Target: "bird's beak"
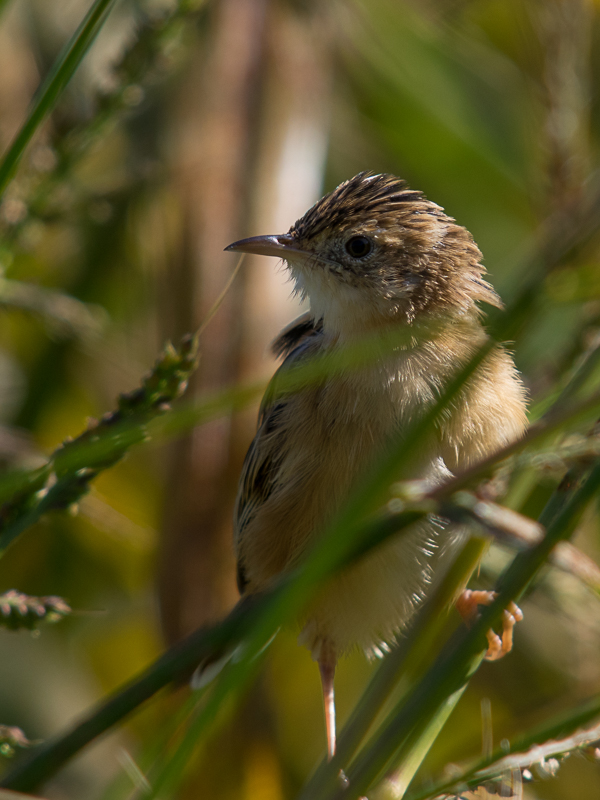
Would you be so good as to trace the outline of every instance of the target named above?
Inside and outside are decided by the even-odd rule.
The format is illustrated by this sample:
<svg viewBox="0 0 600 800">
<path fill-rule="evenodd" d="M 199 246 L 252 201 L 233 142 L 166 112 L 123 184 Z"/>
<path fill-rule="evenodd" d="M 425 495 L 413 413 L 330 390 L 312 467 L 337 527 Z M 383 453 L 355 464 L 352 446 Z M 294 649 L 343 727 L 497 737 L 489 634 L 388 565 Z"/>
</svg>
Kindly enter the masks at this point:
<svg viewBox="0 0 600 800">
<path fill-rule="evenodd" d="M 288 234 L 282 234 L 280 235 L 268 235 L 252 237 L 240 240 L 231 244 L 224 249 L 227 251 L 234 251 L 252 254 L 271 256 L 285 258 L 290 254 L 296 253 L 306 255 L 305 251 L 302 251 L 294 247 L 294 239 Z"/>
</svg>

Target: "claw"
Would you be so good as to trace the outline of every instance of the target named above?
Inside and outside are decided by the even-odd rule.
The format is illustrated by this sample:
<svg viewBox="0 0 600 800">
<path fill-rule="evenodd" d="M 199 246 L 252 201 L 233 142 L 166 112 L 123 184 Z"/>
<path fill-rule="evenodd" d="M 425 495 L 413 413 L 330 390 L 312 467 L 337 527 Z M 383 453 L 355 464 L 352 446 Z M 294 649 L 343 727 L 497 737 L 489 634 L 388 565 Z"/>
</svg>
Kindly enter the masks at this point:
<svg viewBox="0 0 600 800">
<path fill-rule="evenodd" d="M 516 623 L 524 619 L 521 609 L 512 601 L 503 613 L 502 624 L 502 635 L 500 636 L 490 629 L 487 633 L 488 649 L 485 656 L 486 660 L 493 661 L 498 660 L 511 651 L 513 644 L 513 629 Z M 479 591 L 465 590 L 456 602 L 456 608 L 468 625 L 475 617 L 478 605 L 490 605 L 496 597 L 496 593 L 491 591 Z"/>
</svg>

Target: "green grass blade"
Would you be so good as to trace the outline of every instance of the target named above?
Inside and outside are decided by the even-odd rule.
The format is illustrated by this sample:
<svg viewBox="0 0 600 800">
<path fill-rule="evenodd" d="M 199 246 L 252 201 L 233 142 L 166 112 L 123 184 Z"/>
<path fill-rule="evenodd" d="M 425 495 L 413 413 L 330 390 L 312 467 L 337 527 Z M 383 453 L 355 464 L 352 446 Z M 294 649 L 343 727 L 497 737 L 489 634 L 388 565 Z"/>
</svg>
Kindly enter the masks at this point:
<svg viewBox="0 0 600 800">
<path fill-rule="evenodd" d="M 339 738 L 337 754 L 331 762 L 320 767 L 305 788 L 304 796 L 314 798 L 328 797 L 337 783 L 337 776 L 340 769 L 346 768 L 369 727 L 379 712 L 384 702 L 407 669 L 407 664 L 414 660 L 415 651 L 433 642 L 433 624 L 445 625 L 444 613 L 461 583 L 461 575 L 465 574 L 467 579 L 485 548 L 485 543 L 472 539 L 466 546 L 443 583 L 420 611 L 413 627 L 401 646 L 387 657 L 364 694 Z M 402 747 L 405 753 L 395 785 L 406 788 L 454 706 L 445 700 L 430 720 L 425 720 L 424 730 L 413 730 Z M 546 526 L 551 524 L 562 511 L 586 469 L 583 462 L 569 471 L 549 501 L 540 518 L 540 523 Z M 409 694 L 414 681 L 409 681 L 404 688 L 403 699 Z"/>
<path fill-rule="evenodd" d="M 448 699 L 455 698 L 455 702 L 444 701 L 431 719 L 420 723 L 411 733 L 406 741 L 402 743 L 400 765 L 394 777 L 394 790 L 398 792 L 398 797 L 402 797 L 414 775 L 465 688 Z M 581 464 L 574 467 L 568 472 L 542 512 L 540 522 L 549 528 L 549 537 L 553 526 L 565 510 L 569 500 L 574 501 L 573 493 L 584 475 L 587 468 Z M 563 538 L 567 537 L 581 512 L 581 507 L 575 503 L 571 510 L 571 521 L 564 529 Z M 593 497 L 594 483 L 592 479 L 591 492 L 584 485 L 578 502 L 585 504 Z M 547 542 L 542 541 L 539 546 L 539 552 L 536 558 L 531 557 L 531 563 L 535 565 L 533 575 L 540 567 L 539 557 L 548 547 Z M 527 560 L 525 555 L 516 557 L 514 564 Z M 509 580 L 510 569 L 503 580 Z M 527 749 L 524 743 L 520 743 L 520 749 Z M 500 755 L 496 753 L 496 760 L 500 760 Z"/>
<path fill-rule="evenodd" d="M 225 702 L 235 701 L 240 695 L 248 684 L 256 675 L 261 659 L 257 657 L 251 665 L 235 663 L 227 665 L 217 681 L 205 703 L 191 719 L 183 738 L 174 752 L 169 754 L 165 760 L 159 767 L 158 773 L 154 778 L 150 777 L 151 789 L 145 796 L 145 800 L 166 799 L 174 796 L 181 783 L 185 779 L 189 766 L 198 750 L 204 743 L 203 735 L 214 723 Z"/>
<path fill-rule="evenodd" d="M 503 747 L 497 749 L 488 757 L 481 759 L 457 776 L 442 780 L 433 785 L 429 784 L 426 788 L 418 788 L 406 795 L 405 800 L 427 800 L 427 798 L 448 794 L 452 795 L 454 791 L 462 790 L 466 786 L 472 786 L 484 780 L 483 773 L 488 777 L 494 774 L 496 763 L 507 760 L 509 754 L 525 753 L 533 747 L 571 735 L 577 730 L 600 717 L 600 698 L 594 698 L 522 734 L 507 745 L 503 742 Z"/>
<path fill-rule="evenodd" d="M 409 630 L 396 648 L 386 656 L 356 706 L 338 738 L 336 755 L 331 762 L 323 762 L 304 788 L 303 797 L 314 798 L 325 796 L 337 783 L 339 771 L 349 763 L 394 689 L 404 676 L 403 697 L 410 692 L 422 667 L 424 659 L 438 640 L 440 633 L 448 624 L 448 610 L 458 590 L 469 578 L 480 559 L 483 551 L 487 546 L 487 541 L 472 537 L 466 543 L 445 577 L 418 613 Z"/>
<path fill-rule="evenodd" d="M 248 627 L 254 624 L 267 604 L 277 600 L 277 593 L 256 599 L 253 603 L 239 604 L 222 623 L 207 630 L 199 630 L 174 646 L 141 674 L 94 707 L 69 730 L 32 751 L 7 775 L 0 782 L 0 787 L 24 792 L 33 790 L 55 773 L 74 755 L 92 740 L 128 715 L 176 677 L 187 673 L 208 655 L 228 645 L 233 641 L 240 641 Z"/>
<path fill-rule="evenodd" d="M 34 789 L 59 769 L 88 743 L 124 718 L 178 675 L 192 668 L 204 658 L 220 649 L 239 643 L 242 639 L 255 641 L 262 636 L 262 640 L 266 641 L 291 608 L 289 586 L 294 586 L 291 600 L 303 599 L 307 580 L 298 590 L 298 574 L 293 574 L 284 583 L 267 595 L 257 598 L 244 612 L 239 609 L 222 623 L 207 631 L 199 631 L 166 653 L 142 674 L 95 708 L 70 730 L 30 754 L 27 759 L 0 782 L 0 786 L 26 791 Z M 478 631 L 481 638 L 487 628 Z M 502 608 L 496 609 L 497 617 L 501 614 Z M 387 525 L 386 532 L 391 535 L 391 531 Z M 486 627 L 493 623 L 487 619 Z"/>
<path fill-rule="evenodd" d="M 593 469 L 587 479 L 571 496 L 548 527 L 546 537 L 532 549 L 517 556 L 500 579 L 498 593 L 494 602 L 484 611 L 468 633 L 459 630 L 408 699 L 391 714 L 373 743 L 363 751 L 349 772 L 351 787 L 347 798 L 356 797 L 377 779 L 392 757 L 403 759 L 404 744 L 413 730 L 425 720 L 432 720 L 446 700 L 466 683 L 478 666 L 483 655 L 481 648 L 487 630 L 495 625 L 509 602 L 522 594 L 555 545 L 572 533 L 586 506 L 600 490 L 600 462 Z"/>
<path fill-rule="evenodd" d="M 72 77 L 87 51 L 102 27 L 116 0 L 95 0 L 95 1 L 71 39 L 65 47 L 47 77 L 34 96 L 28 117 L 16 136 L 0 164 L 0 198 L 4 192 L 17 167 L 19 161 L 32 137 L 46 116 L 52 111 L 59 97 Z"/>
<path fill-rule="evenodd" d="M 401 766 L 395 770 L 392 776 L 384 781 L 384 785 L 392 782 L 393 796 L 399 800 L 404 797 L 406 791 L 418 769 L 467 688 L 466 684 L 444 701 L 433 717 L 414 729 L 403 745 L 404 753 Z"/>
</svg>

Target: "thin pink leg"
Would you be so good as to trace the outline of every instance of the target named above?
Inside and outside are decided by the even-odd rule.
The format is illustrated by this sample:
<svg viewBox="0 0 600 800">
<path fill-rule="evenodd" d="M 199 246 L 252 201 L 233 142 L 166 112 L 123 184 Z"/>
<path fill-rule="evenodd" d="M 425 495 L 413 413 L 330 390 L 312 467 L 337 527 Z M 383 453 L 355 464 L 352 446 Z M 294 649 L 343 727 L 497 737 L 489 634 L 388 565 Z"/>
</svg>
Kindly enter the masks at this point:
<svg viewBox="0 0 600 800">
<path fill-rule="evenodd" d="M 331 646 L 324 642 L 321 649 L 321 653 L 318 662 L 320 673 L 322 686 L 326 728 L 328 757 L 330 761 L 335 754 L 336 746 L 335 700 L 334 693 L 334 678 L 337 658 Z"/>
</svg>

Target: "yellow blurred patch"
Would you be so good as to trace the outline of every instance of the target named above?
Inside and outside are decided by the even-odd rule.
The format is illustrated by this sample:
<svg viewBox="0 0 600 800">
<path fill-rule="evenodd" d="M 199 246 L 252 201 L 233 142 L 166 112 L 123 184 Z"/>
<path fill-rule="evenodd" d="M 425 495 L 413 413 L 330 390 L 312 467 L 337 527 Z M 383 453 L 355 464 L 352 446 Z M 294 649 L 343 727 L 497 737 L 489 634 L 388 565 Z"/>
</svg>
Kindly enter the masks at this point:
<svg viewBox="0 0 600 800">
<path fill-rule="evenodd" d="M 94 632 L 94 638 L 86 641 L 86 648 L 93 670 L 105 692 L 113 690 L 145 668 L 161 654 L 162 648 L 158 633 L 148 617 L 140 613 L 133 613 L 124 618 L 114 620 L 113 624 L 102 629 L 98 625 Z"/>
<path fill-rule="evenodd" d="M 94 414 L 94 409 L 89 401 L 82 392 L 71 389 L 68 394 L 61 393 L 52 403 L 47 403 L 40 416 L 35 435 L 38 445 L 48 454 L 58 447 L 68 436 L 74 438 L 86 429 L 87 419 Z"/>
<path fill-rule="evenodd" d="M 245 755 L 244 766 L 243 786 L 241 800 L 283 800 L 283 794 L 280 768 L 275 753 L 263 742 L 258 741 L 252 743 L 248 748 Z"/>
</svg>

